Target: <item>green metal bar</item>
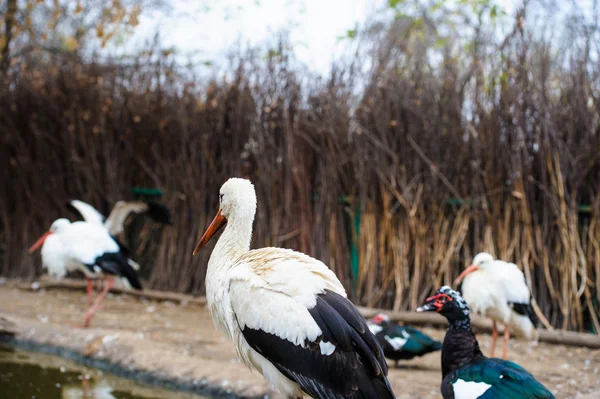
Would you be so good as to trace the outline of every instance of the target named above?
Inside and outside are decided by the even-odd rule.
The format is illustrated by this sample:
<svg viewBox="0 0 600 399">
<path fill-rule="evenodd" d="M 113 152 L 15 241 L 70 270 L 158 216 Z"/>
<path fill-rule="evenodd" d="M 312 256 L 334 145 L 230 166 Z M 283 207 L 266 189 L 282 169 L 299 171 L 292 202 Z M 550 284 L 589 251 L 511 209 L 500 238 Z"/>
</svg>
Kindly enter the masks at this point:
<svg viewBox="0 0 600 399">
<path fill-rule="evenodd" d="M 164 192 L 162 190 L 154 188 L 133 187 L 131 190 L 132 193 L 137 195 L 152 196 L 162 196 Z"/>
<path fill-rule="evenodd" d="M 447 200 L 447 204 L 450 205 L 466 205 L 464 204 L 472 205 L 472 201 L 461 198 L 452 197 Z"/>
<path fill-rule="evenodd" d="M 354 233 L 352 242 L 351 247 L 351 260 L 352 280 L 352 284 L 353 294 L 355 294 L 357 286 L 357 282 L 359 274 L 360 267 L 359 260 L 358 243 L 360 238 L 361 210 L 360 204 L 358 204 L 355 209 L 354 216 Z"/>
<path fill-rule="evenodd" d="M 581 205 L 577 207 L 580 214 L 581 213 L 591 214 L 592 210 L 591 205 Z"/>
<path fill-rule="evenodd" d="M 352 220 L 350 212 L 344 212 L 344 218 L 345 222 L 347 239 L 350 251 L 350 267 L 352 282 L 352 294 L 356 294 L 357 282 L 360 269 L 358 242 L 360 235 L 360 225 L 362 212 L 361 211 L 360 204 L 353 208 L 353 198 L 348 196 L 343 196 L 338 199 L 340 203 L 353 209 L 354 218 Z"/>
</svg>

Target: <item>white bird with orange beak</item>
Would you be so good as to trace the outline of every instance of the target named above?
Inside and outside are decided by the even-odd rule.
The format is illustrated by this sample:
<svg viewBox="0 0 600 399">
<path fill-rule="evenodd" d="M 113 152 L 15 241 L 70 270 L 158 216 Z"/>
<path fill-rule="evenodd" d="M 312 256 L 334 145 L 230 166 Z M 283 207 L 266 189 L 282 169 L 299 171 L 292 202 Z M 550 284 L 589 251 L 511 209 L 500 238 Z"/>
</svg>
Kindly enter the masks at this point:
<svg viewBox="0 0 600 399">
<path fill-rule="evenodd" d="M 307 255 L 292 250 L 277 248 L 250 249 L 253 222 L 256 210 L 256 194 L 251 181 L 232 177 L 219 189 L 220 209 L 194 251 L 195 255 L 221 227 L 225 228 L 210 257 L 206 279 L 206 294 L 208 306 L 215 325 L 232 339 L 240 360 L 249 367 L 257 370 L 288 399 L 302 398 L 305 393 L 316 398 L 394 398 L 387 376 L 387 368 L 382 349 L 357 310 L 347 298 L 344 288 L 333 272 L 323 263 Z"/>
<path fill-rule="evenodd" d="M 112 276 L 124 277 L 134 289 L 143 289 L 135 271 L 129 263 L 126 256 L 122 253 L 119 245 L 104 226 L 85 222 L 77 222 L 71 223 L 68 219 L 60 218 L 53 222 L 49 230 L 29 248 L 31 254 L 41 247 L 41 251 L 43 267 L 47 268 L 49 275 L 54 278 L 63 278 L 68 272 L 81 271 L 87 278 L 87 308 L 83 327 L 88 327 L 95 312 L 114 283 Z M 103 278 L 105 282 L 105 286 L 92 305 L 92 279 Z"/>
<path fill-rule="evenodd" d="M 493 358 L 498 334 L 496 322 L 504 324 L 504 336 L 503 359 L 507 359 L 507 348 L 511 330 L 529 340 L 537 340 L 537 331 L 534 324 L 538 321 L 531 305 L 531 293 L 527 285 L 523 274 L 516 264 L 494 259 L 489 253 L 482 252 L 475 256 L 472 264 L 462 272 L 456 280 L 455 285 L 463 281 L 461 292 L 472 311 L 490 318 L 493 323 L 491 355 Z"/>
</svg>

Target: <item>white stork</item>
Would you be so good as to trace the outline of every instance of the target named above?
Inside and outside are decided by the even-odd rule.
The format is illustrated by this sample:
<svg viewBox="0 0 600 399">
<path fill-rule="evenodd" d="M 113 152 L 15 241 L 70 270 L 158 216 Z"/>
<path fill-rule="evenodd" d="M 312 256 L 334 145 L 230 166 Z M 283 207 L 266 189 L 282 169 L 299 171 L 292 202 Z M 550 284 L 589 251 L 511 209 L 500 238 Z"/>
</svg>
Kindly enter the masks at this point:
<svg viewBox="0 0 600 399">
<path fill-rule="evenodd" d="M 77 222 L 71 223 L 68 219 L 60 218 L 53 222 L 48 232 L 32 245 L 28 252 L 32 253 L 41 247 L 42 261 L 50 276 L 57 278 L 62 278 L 69 272 L 80 270 L 87 277 L 87 307 L 83 327 L 89 327 L 91 319 L 114 282 L 111 276 L 118 276 L 126 278 L 131 287 L 142 290 L 142 286 L 135 271 L 128 262 L 119 245 L 104 226 L 86 222 Z M 90 279 L 105 278 L 105 286 L 92 305 L 91 301 L 92 283 Z"/>
<path fill-rule="evenodd" d="M 493 319 L 493 327 L 491 357 L 493 357 L 498 335 L 496 322 L 504 324 L 504 337 L 503 358 L 506 359 L 510 329 L 529 340 L 537 339 L 537 332 L 534 324 L 537 320 L 531 304 L 531 293 L 527 285 L 523 274 L 516 264 L 494 259 L 489 253 L 482 252 L 475 256 L 472 264 L 461 273 L 454 283 L 457 284 L 464 279 L 462 286 L 462 294 L 472 311 Z"/>
<path fill-rule="evenodd" d="M 135 270 L 139 270 L 140 265 L 130 258 L 130 250 L 117 239 L 117 235 L 124 230 L 124 223 L 128 216 L 132 213 L 138 214 L 145 213 L 152 219 L 157 222 L 164 224 L 171 224 L 170 213 L 166 207 L 158 203 L 153 202 L 133 201 L 119 201 L 115 204 L 107 218 L 91 205 L 79 200 L 73 200 L 69 202 L 68 206 L 76 210 L 83 218 L 86 222 L 104 226 L 112 237 L 118 243 L 121 250 L 127 258 L 128 262 Z"/>
<path fill-rule="evenodd" d="M 206 293 L 209 310 L 217 328 L 231 338 L 242 362 L 252 369 L 256 369 L 288 399 L 302 398 L 304 393 L 316 398 L 394 398 L 387 376 L 387 365 L 380 345 L 357 310 L 347 298 L 344 288 L 333 272 L 323 263 L 305 254 L 291 250 L 272 247 L 250 250 L 252 227 L 257 205 L 254 187 L 250 181 L 231 177 L 220 189 L 220 209 L 195 249 L 195 255 L 221 227 L 226 226 L 210 257 L 206 279 Z"/>
</svg>

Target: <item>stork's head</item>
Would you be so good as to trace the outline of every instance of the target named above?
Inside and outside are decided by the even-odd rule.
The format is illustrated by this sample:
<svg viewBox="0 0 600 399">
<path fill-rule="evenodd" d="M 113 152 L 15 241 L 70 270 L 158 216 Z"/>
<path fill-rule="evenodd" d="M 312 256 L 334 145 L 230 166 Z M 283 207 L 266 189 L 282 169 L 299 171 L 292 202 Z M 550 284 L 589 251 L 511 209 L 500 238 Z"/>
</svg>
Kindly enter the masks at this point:
<svg viewBox="0 0 600 399">
<path fill-rule="evenodd" d="M 484 268 L 488 267 L 493 263 L 494 259 L 492 255 L 488 253 L 484 252 L 480 252 L 482 253 L 477 254 L 473 260 L 472 264 L 477 266 L 481 268 Z"/>
<path fill-rule="evenodd" d="M 494 259 L 492 255 L 486 252 L 482 252 L 477 254 L 473 260 L 472 264 L 461 273 L 455 281 L 455 285 L 459 283 L 469 274 L 479 270 L 485 270 L 492 266 Z"/>
<path fill-rule="evenodd" d="M 380 313 L 376 315 L 369 321 L 373 324 L 378 325 L 384 325 L 390 322 L 390 317 L 387 315 L 383 313 Z"/>
<path fill-rule="evenodd" d="M 215 233 L 227 223 L 247 223 L 251 224 L 255 216 L 257 203 L 255 190 L 253 185 L 249 180 L 240 178 L 229 178 L 222 186 L 219 192 L 219 209 L 217 214 L 200 240 L 193 253 L 195 255 L 212 237 Z"/>
<path fill-rule="evenodd" d="M 49 232 L 52 233 L 56 233 L 61 231 L 67 226 L 71 224 L 71 223 L 68 219 L 64 218 L 60 218 L 56 220 L 55 220 L 50 227 Z"/>
<path fill-rule="evenodd" d="M 418 308 L 416 312 L 434 311 L 441 314 L 449 320 L 461 320 L 469 317 L 469 309 L 466 302 L 459 292 L 452 289 L 448 286 L 442 286 L 435 294 L 428 298 L 426 300 L 425 304 Z"/>
<path fill-rule="evenodd" d="M 71 223 L 68 219 L 64 218 L 59 218 L 53 222 L 49 230 L 40 237 L 29 249 L 29 253 L 32 253 L 38 249 L 43 245 L 45 241 L 51 234 L 58 233 L 63 230 L 67 226 L 71 224 Z"/>
</svg>

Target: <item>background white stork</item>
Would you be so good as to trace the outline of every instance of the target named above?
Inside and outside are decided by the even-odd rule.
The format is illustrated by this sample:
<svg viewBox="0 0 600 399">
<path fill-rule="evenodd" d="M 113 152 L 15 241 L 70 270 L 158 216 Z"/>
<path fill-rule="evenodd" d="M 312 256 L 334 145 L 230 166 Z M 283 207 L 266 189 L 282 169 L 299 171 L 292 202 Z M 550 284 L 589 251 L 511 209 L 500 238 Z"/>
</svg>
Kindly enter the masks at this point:
<svg viewBox="0 0 600 399">
<path fill-rule="evenodd" d="M 77 211 L 83 218 L 86 222 L 104 226 L 119 245 L 121 250 L 127 258 L 130 265 L 136 270 L 140 269 L 140 265 L 131 258 L 131 252 L 117 237 L 124 229 L 124 223 L 128 216 L 133 213 L 138 214 L 145 213 L 153 220 L 162 224 L 171 224 L 170 212 L 166 207 L 161 204 L 154 202 L 132 201 L 119 201 L 115 204 L 107 218 L 91 205 L 79 200 L 73 200 L 69 202 L 68 206 Z"/>
<path fill-rule="evenodd" d="M 508 342 L 511 330 L 515 332 L 529 340 L 537 339 L 537 333 L 534 323 L 538 322 L 531 304 L 531 293 L 527 285 L 523 274 L 516 264 L 494 259 L 489 253 L 482 252 L 475 256 L 472 265 L 465 269 L 456 280 L 455 285 L 464 279 L 461 291 L 471 310 L 492 319 L 493 323 L 493 329 L 491 355 L 493 357 L 498 334 L 496 322 L 504 324 L 504 337 L 503 358 L 506 359 Z"/>
<path fill-rule="evenodd" d="M 120 276 L 126 278 L 132 288 L 143 289 L 135 271 L 127 261 L 126 257 L 121 251 L 119 245 L 103 226 L 86 222 L 76 222 L 72 223 L 67 219 L 61 218 L 53 222 L 48 232 L 32 245 L 28 252 L 32 253 L 41 247 L 43 266 L 47 269 L 50 276 L 56 278 L 63 278 L 67 273 L 79 270 L 85 275 L 88 281 L 88 299 L 87 304 L 88 308 L 85 315 L 84 327 L 88 327 L 91 319 L 114 282 L 111 276 Z M 105 286 L 92 305 L 91 301 L 92 283 L 90 279 L 105 278 Z"/>
<path fill-rule="evenodd" d="M 122 253 L 126 256 L 128 262 L 136 271 L 140 271 L 140 265 L 132 259 L 131 251 L 117 237 L 124 229 L 124 224 L 129 215 L 133 213 L 138 214 L 146 214 L 153 220 L 162 224 L 171 224 L 170 211 L 164 205 L 154 202 L 132 201 L 119 201 L 115 204 L 107 218 L 91 205 L 79 200 L 73 200 L 68 203 L 68 206 L 78 212 L 87 223 L 104 226 L 112 237 L 118 244 Z M 127 288 L 132 288 L 126 278 L 122 278 L 117 281 Z"/>
<path fill-rule="evenodd" d="M 344 288 L 333 272 L 323 263 L 302 253 L 278 248 L 249 249 L 256 206 L 256 194 L 251 181 L 232 177 L 220 188 L 220 209 L 195 249 L 194 254 L 207 243 L 220 227 L 226 226 L 210 257 L 206 279 L 206 291 L 208 306 L 215 325 L 232 339 L 240 359 L 249 367 L 257 370 L 288 399 L 301 398 L 304 393 L 316 398 L 394 398 L 387 376 L 387 368 L 382 349 L 353 304 L 347 299 Z"/>
</svg>

